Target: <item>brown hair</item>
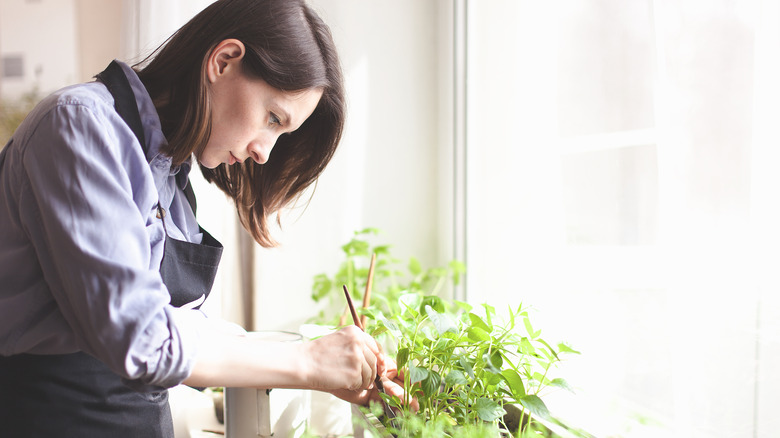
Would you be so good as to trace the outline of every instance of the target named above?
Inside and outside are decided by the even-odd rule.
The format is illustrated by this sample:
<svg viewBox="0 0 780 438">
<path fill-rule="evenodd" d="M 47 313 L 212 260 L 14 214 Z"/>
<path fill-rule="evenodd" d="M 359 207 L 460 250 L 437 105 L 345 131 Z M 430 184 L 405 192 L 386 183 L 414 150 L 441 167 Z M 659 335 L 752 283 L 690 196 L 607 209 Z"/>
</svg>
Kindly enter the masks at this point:
<svg viewBox="0 0 780 438">
<path fill-rule="evenodd" d="M 232 38 L 240 40 L 246 48 L 241 68 L 246 74 L 260 78 L 276 89 L 292 92 L 315 88 L 323 89 L 322 97 L 312 115 L 294 132 L 280 136 L 267 163 L 259 165 L 250 159 L 231 166 L 223 164 L 211 170 L 201 166 L 201 171 L 208 182 L 212 182 L 234 200 L 241 222 L 259 244 L 268 247 L 276 245 L 269 232 L 268 221 L 270 216 L 299 197 L 305 189 L 314 183 L 334 154 L 342 134 L 345 117 L 345 104 L 342 73 L 332 36 L 327 26 L 303 0 L 218 0 L 201 12 L 171 36 L 167 42 L 153 53 L 150 59 L 134 66 L 155 103 L 168 143 L 166 152 L 176 165 L 188 161 L 193 153 L 199 154 L 205 146 L 211 133 L 211 110 L 207 79 L 204 66 L 210 52 L 221 41 Z"/>
</svg>

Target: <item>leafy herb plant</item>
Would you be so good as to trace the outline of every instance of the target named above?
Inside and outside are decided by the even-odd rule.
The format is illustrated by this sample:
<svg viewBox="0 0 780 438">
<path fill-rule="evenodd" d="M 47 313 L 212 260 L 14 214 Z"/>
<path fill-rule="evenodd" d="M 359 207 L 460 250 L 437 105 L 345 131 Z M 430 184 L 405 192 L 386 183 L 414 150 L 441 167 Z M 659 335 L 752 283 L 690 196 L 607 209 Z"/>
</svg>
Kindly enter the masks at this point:
<svg viewBox="0 0 780 438">
<path fill-rule="evenodd" d="M 376 256 L 370 310 L 390 315 L 404 311 L 399 304 L 400 296 L 409 294 L 438 296 L 442 294 L 449 283 L 458 284 L 461 276 L 465 271 L 465 266 L 457 261 L 452 261 L 443 267 L 423 268 L 418 259 L 411 256 L 405 264 L 391 255 L 391 245 L 374 242 L 381 232 L 375 228 L 366 228 L 355 232 L 353 238 L 341 247 L 345 260 L 341 263 L 337 272 L 331 276 L 324 273 L 314 276 L 311 298 L 317 302 L 328 300 L 331 312 L 322 311 L 312 322 L 327 324 L 340 325 L 345 323 L 346 310 L 341 286 L 345 284 L 357 303 L 363 298 L 372 254 Z"/>
<path fill-rule="evenodd" d="M 541 397 L 544 389 L 569 388 L 565 379 L 551 377 L 555 364 L 561 360 L 561 354 L 577 352 L 562 343 L 554 347 L 540 337 L 542 331 L 533 329 L 527 310 L 521 305 L 509 311 L 502 323 L 493 306 L 483 304 L 479 312 L 467 303 L 457 302 L 450 303 L 437 297 L 405 294 L 400 301 L 405 311 L 390 316 L 370 314 L 376 320 L 371 334 L 390 333 L 398 343 L 396 361 L 404 376 L 404 386 L 408 397 L 416 397 L 420 405 L 420 413 L 408 412 L 408 400 L 388 398 L 388 402 L 403 412 L 400 422 L 385 425 L 397 436 L 412 437 L 423 436 L 423 430 L 433 424 L 443 433 L 439 436 L 454 436 L 463 425 L 491 426 L 517 436 L 525 432 L 534 417 L 547 418 L 549 413 Z M 513 424 L 505 418 L 507 405 L 515 405 L 519 414 Z M 518 332 L 521 325 L 524 333 Z"/>
<path fill-rule="evenodd" d="M 466 303 L 447 299 L 441 296 L 448 282 L 458 282 L 466 267 L 460 262 L 451 262 L 445 267 L 425 269 L 412 257 L 402 270 L 400 260 L 392 258 L 389 245 L 373 245 L 368 241 L 379 233 L 376 229 L 368 228 L 357 232 L 342 248 L 346 258 L 333 277 L 322 274 L 315 277 L 312 298 L 318 301 L 329 297 L 334 309 L 343 309 L 342 285 L 346 285 L 356 301 L 361 298 L 365 287 L 371 255 L 377 254 L 370 306 L 360 311 L 367 317 L 366 330 L 383 344 L 387 352 L 394 355 L 399 369 L 404 377 L 404 388 L 408 398 L 415 397 L 420 405 L 420 412 L 409 411 L 409 401 L 386 396 L 386 401 L 401 413 L 392 422 L 377 412 L 387 432 L 397 437 L 497 437 L 499 433 L 519 437 L 537 430 L 535 419 L 548 417 L 549 413 L 542 399 L 546 391 L 569 387 L 564 379 L 554 376 L 555 366 L 564 355 L 578 353 L 563 343 L 554 346 L 541 338 L 541 331 L 532 326 L 527 307 L 519 305 L 500 315 L 492 305 L 484 304 L 476 308 Z M 317 321 L 336 324 L 342 311 L 338 310 L 329 317 L 322 313 Z"/>
</svg>

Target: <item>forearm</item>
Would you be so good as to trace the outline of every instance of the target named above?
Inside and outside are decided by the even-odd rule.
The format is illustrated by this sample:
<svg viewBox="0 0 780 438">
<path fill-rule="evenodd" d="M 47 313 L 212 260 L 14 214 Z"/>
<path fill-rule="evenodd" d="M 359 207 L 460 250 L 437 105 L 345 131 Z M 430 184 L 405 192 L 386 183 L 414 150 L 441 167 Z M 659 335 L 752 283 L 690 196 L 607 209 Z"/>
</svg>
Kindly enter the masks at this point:
<svg viewBox="0 0 780 438">
<path fill-rule="evenodd" d="M 233 334 L 215 333 L 201 336 L 198 348 L 198 352 L 192 372 L 184 383 L 191 386 L 202 387 L 216 386 L 270 388 L 311 388 L 306 356 L 303 344 L 271 342 Z"/>
<path fill-rule="evenodd" d="M 274 388 L 293 388 L 323 390 L 363 390 L 372 387 L 376 374 L 384 374 L 384 358 L 374 340 L 355 327 L 351 326 L 313 341 L 298 343 L 270 342 L 255 338 L 247 334 L 208 329 L 200 331 L 198 350 L 191 373 L 184 383 L 193 386 L 212 386 Z"/>
</svg>

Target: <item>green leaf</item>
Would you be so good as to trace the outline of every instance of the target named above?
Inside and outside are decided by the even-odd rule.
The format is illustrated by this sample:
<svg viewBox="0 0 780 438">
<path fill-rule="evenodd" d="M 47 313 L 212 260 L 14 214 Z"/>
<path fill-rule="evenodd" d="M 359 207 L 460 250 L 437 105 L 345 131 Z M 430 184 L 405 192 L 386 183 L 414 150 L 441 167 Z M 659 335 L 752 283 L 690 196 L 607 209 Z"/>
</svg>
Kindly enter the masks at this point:
<svg viewBox="0 0 780 438">
<path fill-rule="evenodd" d="M 319 274 L 314 277 L 314 283 L 312 289 L 312 293 L 311 298 L 316 302 L 317 302 L 329 294 L 332 289 L 332 283 L 328 276 L 324 274 Z"/>
<path fill-rule="evenodd" d="M 428 307 L 433 308 L 437 312 L 443 313 L 446 311 L 443 300 L 439 297 L 430 295 L 422 297 L 420 304 L 420 313 L 426 313 Z"/>
<path fill-rule="evenodd" d="M 352 239 L 350 242 L 342 246 L 342 250 L 349 256 L 365 256 L 369 254 L 369 246 L 368 242 L 362 240 L 356 239 Z"/>
<path fill-rule="evenodd" d="M 439 392 L 441 384 L 442 378 L 436 371 L 432 370 L 428 370 L 428 374 L 426 378 L 421 381 L 421 386 L 425 394 L 429 396 L 433 396 Z"/>
<path fill-rule="evenodd" d="M 493 400 L 485 398 L 480 398 L 475 401 L 474 407 L 480 419 L 487 422 L 492 422 L 502 417 L 506 412 L 500 404 Z"/>
<path fill-rule="evenodd" d="M 491 338 L 488 332 L 479 327 L 475 327 L 471 326 L 467 331 L 468 338 L 473 341 L 478 343 L 481 342 L 490 342 Z"/>
<path fill-rule="evenodd" d="M 431 342 L 430 343 L 425 345 L 429 345 L 437 341 L 439 337 L 437 333 L 433 333 L 433 331 L 429 326 L 425 326 L 419 331 L 423 334 L 424 338 Z"/>
<path fill-rule="evenodd" d="M 456 300 L 454 303 L 457 307 L 465 312 L 471 312 L 472 308 L 474 307 L 465 302 Z"/>
<path fill-rule="evenodd" d="M 465 264 L 459 261 L 454 260 L 449 262 L 449 267 L 453 273 L 453 280 L 455 285 L 459 285 L 461 276 L 465 273 L 466 269 Z"/>
<path fill-rule="evenodd" d="M 438 415 L 437 420 L 438 420 L 442 421 L 451 426 L 455 426 L 459 423 L 455 419 L 451 417 L 448 413 L 445 412 Z"/>
<path fill-rule="evenodd" d="M 543 344 L 549 351 L 555 359 L 560 360 L 557 354 L 553 348 L 547 342 L 542 339 L 537 339 L 537 341 Z"/>
<path fill-rule="evenodd" d="M 527 332 L 532 339 L 536 338 L 538 336 L 537 332 L 534 332 L 533 328 L 530 321 L 528 317 L 525 317 L 523 320 Z"/>
<path fill-rule="evenodd" d="M 534 355 L 536 351 L 535 347 L 531 343 L 528 339 L 528 338 L 523 337 L 520 342 L 520 351 L 525 355 Z"/>
<path fill-rule="evenodd" d="M 371 330 L 370 335 L 375 338 L 382 334 L 386 332 L 388 332 L 388 330 L 387 326 L 383 325 L 378 325 L 380 326 L 376 326 Z"/>
<path fill-rule="evenodd" d="M 406 348 L 403 348 L 399 349 L 396 355 L 396 360 L 397 368 L 400 369 L 405 366 L 408 360 L 410 352 L 409 348 L 404 347 Z"/>
<path fill-rule="evenodd" d="M 492 321 L 492 317 L 496 315 L 495 309 L 494 307 L 486 303 L 482 303 L 483 308 L 484 306 L 487 323 L 491 328 L 491 331 L 493 326 Z"/>
<path fill-rule="evenodd" d="M 389 254 L 390 245 L 378 245 L 373 248 L 373 253 L 377 254 L 377 258 L 380 255 L 385 255 Z M 380 260 L 377 260 L 377 266 L 381 265 Z"/>
<path fill-rule="evenodd" d="M 381 232 L 378 228 L 372 227 L 367 227 L 363 229 L 358 231 L 353 232 L 355 235 L 370 234 L 377 235 Z"/>
<path fill-rule="evenodd" d="M 494 373 L 500 373 L 500 369 L 503 362 L 499 351 L 495 351 L 491 354 L 485 352 L 482 356 L 482 360 L 485 365 L 485 369 L 490 371 Z"/>
<path fill-rule="evenodd" d="M 464 385 L 469 384 L 465 374 L 459 370 L 452 370 L 445 376 L 445 384 L 451 387 L 457 385 Z"/>
<path fill-rule="evenodd" d="M 408 268 L 409 272 L 413 275 L 415 276 L 419 275 L 422 271 L 422 268 L 420 263 L 419 260 L 414 257 L 411 257 L 409 261 Z"/>
<path fill-rule="evenodd" d="M 430 320 L 433 324 L 435 328 L 440 335 L 448 332 L 457 333 L 457 326 L 455 322 L 446 314 L 438 312 L 429 306 L 426 306 L 426 311 Z"/>
<path fill-rule="evenodd" d="M 468 374 L 471 379 L 475 379 L 475 375 L 473 369 L 473 363 L 469 362 L 465 357 L 461 356 L 458 360 L 459 363 L 463 369 Z"/>
<path fill-rule="evenodd" d="M 409 363 L 409 373 L 410 383 L 413 384 L 420 382 L 425 379 L 428 375 L 428 370 L 422 367 L 418 367 L 411 363 Z"/>
<path fill-rule="evenodd" d="M 549 385 L 550 381 L 545 375 L 537 371 L 532 373 L 532 377 L 535 381 L 539 382 L 540 385 Z"/>
<path fill-rule="evenodd" d="M 521 377 L 515 370 L 511 369 L 504 369 L 501 373 L 510 389 L 515 399 L 518 400 L 526 395 L 524 385 Z"/>
<path fill-rule="evenodd" d="M 495 368 L 499 370 L 502 368 L 503 364 L 503 358 L 499 349 L 495 349 L 490 356 L 490 362 Z"/>
<path fill-rule="evenodd" d="M 396 339 L 400 339 L 403 335 L 401 330 L 398 325 L 393 321 L 385 318 L 381 318 L 377 321 L 383 326 L 386 327 L 389 331 Z"/>
<path fill-rule="evenodd" d="M 537 417 L 542 418 L 549 418 L 549 412 L 546 406 L 542 400 L 538 396 L 534 395 L 526 395 L 517 401 L 530 412 Z"/>
<path fill-rule="evenodd" d="M 581 354 L 579 351 L 575 350 L 563 343 L 558 343 L 558 348 L 559 352 L 571 353 L 572 354 Z"/>
<path fill-rule="evenodd" d="M 373 320 L 377 320 L 378 318 L 373 309 L 367 308 L 361 308 L 360 310 L 360 314 L 362 315 L 366 315 L 369 319 Z"/>
<path fill-rule="evenodd" d="M 549 385 L 565 389 L 573 393 L 574 393 L 574 391 L 565 379 L 561 378 L 556 378 L 551 381 L 550 381 Z"/>
<path fill-rule="evenodd" d="M 469 313 L 468 316 L 472 327 L 480 328 L 487 333 L 492 332 L 492 327 L 487 324 L 482 318 L 477 315 L 473 313 Z"/>
<path fill-rule="evenodd" d="M 401 295 L 398 299 L 399 307 L 403 309 L 407 308 L 415 312 L 415 317 L 418 312 L 419 311 L 415 310 L 419 308 L 420 303 L 422 299 L 419 294 L 410 293 L 406 293 Z"/>
<path fill-rule="evenodd" d="M 504 379 L 498 371 L 500 370 L 490 370 L 486 369 L 484 372 L 486 377 L 482 377 L 486 384 L 486 385 L 492 388 L 501 383 Z M 490 389 L 491 392 L 495 389 Z"/>
</svg>

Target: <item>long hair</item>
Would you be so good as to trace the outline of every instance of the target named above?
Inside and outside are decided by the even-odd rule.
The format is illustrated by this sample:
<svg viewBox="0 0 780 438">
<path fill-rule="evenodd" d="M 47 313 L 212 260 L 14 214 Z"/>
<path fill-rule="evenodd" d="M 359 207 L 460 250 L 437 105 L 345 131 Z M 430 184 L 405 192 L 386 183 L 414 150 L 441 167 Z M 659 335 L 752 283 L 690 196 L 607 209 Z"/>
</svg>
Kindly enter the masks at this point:
<svg viewBox="0 0 780 438">
<path fill-rule="evenodd" d="M 323 89 L 322 97 L 312 115 L 294 132 L 280 136 L 266 164 L 259 165 L 251 159 L 231 166 L 222 164 L 213 169 L 199 166 L 206 180 L 212 182 L 233 199 L 241 222 L 259 244 L 268 248 L 275 245 L 268 226 L 269 218 L 280 209 L 294 201 L 318 178 L 332 157 L 341 138 L 346 112 L 341 66 L 329 28 L 303 0 L 218 0 L 201 12 L 176 32 L 146 60 L 134 66 L 155 103 L 168 144 L 163 152 L 173 159 L 174 164 L 180 164 L 199 154 L 205 146 L 211 133 L 211 106 L 205 66 L 209 53 L 221 41 L 232 38 L 240 40 L 246 47 L 241 69 L 244 73 L 263 80 L 276 89 L 292 92 L 315 88 Z"/>
</svg>

